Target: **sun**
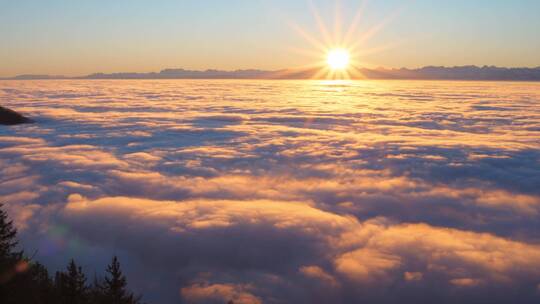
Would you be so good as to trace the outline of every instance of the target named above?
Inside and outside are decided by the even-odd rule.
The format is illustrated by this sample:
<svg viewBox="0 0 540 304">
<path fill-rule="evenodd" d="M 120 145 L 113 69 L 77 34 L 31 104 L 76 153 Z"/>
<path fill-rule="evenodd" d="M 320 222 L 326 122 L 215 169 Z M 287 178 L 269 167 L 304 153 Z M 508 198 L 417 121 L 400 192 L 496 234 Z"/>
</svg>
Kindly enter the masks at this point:
<svg viewBox="0 0 540 304">
<path fill-rule="evenodd" d="M 340 1 L 333 1 L 335 5 L 333 27 L 329 26 L 313 2 L 309 1 L 314 23 L 314 30 L 318 29 L 318 33 L 313 33 L 297 24 L 295 20 L 288 20 L 289 25 L 304 41 L 310 48 L 290 46 L 290 50 L 300 55 L 309 57 L 311 61 L 296 67 L 282 70 L 277 77 L 286 78 L 290 76 L 296 79 L 299 75 L 313 79 L 341 80 L 366 79 L 364 73 L 366 69 L 374 66 L 376 64 L 368 62 L 370 55 L 382 52 L 400 43 L 391 41 L 381 45 L 376 45 L 369 41 L 399 14 L 400 9 L 377 21 L 373 26 L 366 28 L 364 23 L 365 5 L 368 1 L 360 1 L 356 14 L 345 14 L 352 16 L 349 25 L 345 26 L 342 16 Z M 360 24 L 363 30 L 360 32 Z"/>
<path fill-rule="evenodd" d="M 328 52 L 327 57 L 327 63 L 329 67 L 333 70 L 344 70 L 348 67 L 350 59 L 350 54 L 348 50 L 340 48 L 335 48 L 337 49 L 332 49 Z"/>
</svg>

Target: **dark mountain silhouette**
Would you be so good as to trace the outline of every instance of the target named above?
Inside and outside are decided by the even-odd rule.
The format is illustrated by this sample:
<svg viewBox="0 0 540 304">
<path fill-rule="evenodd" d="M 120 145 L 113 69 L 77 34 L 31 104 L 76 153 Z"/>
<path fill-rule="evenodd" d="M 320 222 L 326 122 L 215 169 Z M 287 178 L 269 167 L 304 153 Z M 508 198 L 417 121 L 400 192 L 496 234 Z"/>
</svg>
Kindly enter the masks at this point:
<svg viewBox="0 0 540 304">
<path fill-rule="evenodd" d="M 0 106 L 0 125 L 14 125 L 33 122 L 28 118 L 27 118 L 20 114 L 10 109 Z"/>
<path fill-rule="evenodd" d="M 87 76 L 77 77 L 81 79 L 252 79 L 263 78 L 269 71 L 255 70 L 243 70 L 229 71 L 213 70 L 211 69 L 203 71 L 188 70 L 182 69 L 166 69 L 157 73 L 153 72 L 147 73 L 113 73 L 109 74 L 99 73 L 92 74 Z"/>
<path fill-rule="evenodd" d="M 10 79 L 17 80 L 31 80 L 36 79 L 34 80 L 47 79 L 66 79 L 70 78 L 62 75 L 58 75 L 34 74 L 25 74 L 23 75 L 18 75 L 12 78 L 8 78 Z"/>
<path fill-rule="evenodd" d="M 540 67 L 532 68 L 504 68 L 492 66 L 485 66 L 481 67 L 473 66 L 444 67 L 440 66 L 429 66 L 417 69 L 409 69 L 405 68 L 397 69 L 375 68 L 377 69 L 359 68 L 351 77 L 355 79 L 391 79 L 414 80 L 481 80 L 504 81 L 540 81 Z M 308 69 L 306 70 L 283 70 L 269 73 L 267 78 L 288 79 L 311 79 L 320 71 L 317 69 Z M 323 74 L 322 78 L 326 77 Z"/>
<path fill-rule="evenodd" d="M 402 68 L 398 69 L 376 68 L 359 68 L 353 79 L 397 79 L 440 80 L 481 80 L 504 81 L 540 81 L 540 67 L 530 68 L 509 68 L 490 66 L 459 66 L 453 67 L 431 66 L 414 69 Z M 6 79 L 19 80 L 48 79 L 311 79 L 320 72 L 318 68 L 313 69 L 286 69 L 274 71 L 268 71 L 252 69 L 244 70 L 226 71 L 209 69 L 204 71 L 177 69 L 166 69 L 159 72 L 139 73 L 97 73 L 84 76 L 73 77 L 42 75 L 22 75 Z M 319 76 L 324 79 L 325 75 Z"/>
<path fill-rule="evenodd" d="M 532 68 L 504 68 L 492 66 L 482 66 L 484 67 L 470 66 L 444 67 L 437 66 L 430 66 L 417 69 L 377 69 L 373 70 L 365 69 L 361 70 L 367 78 L 374 79 L 423 79 L 427 80 L 431 79 L 436 80 L 482 80 L 521 81 L 540 81 L 540 67 Z"/>
</svg>

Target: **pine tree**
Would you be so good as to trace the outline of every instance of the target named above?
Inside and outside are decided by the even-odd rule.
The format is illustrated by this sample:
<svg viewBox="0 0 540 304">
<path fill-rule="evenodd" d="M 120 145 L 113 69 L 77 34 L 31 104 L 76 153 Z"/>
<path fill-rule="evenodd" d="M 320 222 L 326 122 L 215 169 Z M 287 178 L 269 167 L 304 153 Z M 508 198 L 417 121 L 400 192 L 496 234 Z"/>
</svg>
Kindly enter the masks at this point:
<svg viewBox="0 0 540 304">
<path fill-rule="evenodd" d="M 88 302 L 88 288 L 86 282 L 86 278 L 81 267 L 76 265 L 75 261 L 72 259 L 68 265 L 66 272 L 56 272 L 55 285 L 59 302 L 59 303 L 72 304 L 83 304 Z"/>
<path fill-rule="evenodd" d="M 140 302 L 139 297 L 135 297 L 132 293 L 127 290 L 127 281 L 120 268 L 120 264 L 117 257 L 114 256 L 110 265 L 109 264 L 106 271 L 108 274 L 105 278 L 103 285 L 103 290 L 104 304 L 136 304 Z"/>
<path fill-rule="evenodd" d="M 0 303 L 7 303 L 14 302 L 16 296 L 16 292 L 13 287 L 13 280 L 17 274 L 17 266 L 21 262 L 22 253 L 15 250 L 18 243 L 16 239 L 17 230 L 15 228 L 12 221 L 8 217 L 7 213 L 1 209 L 2 205 L 0 203 Z M 23 264 L 20 264 L 22 269 Z"/>
<path fill-rule="evenodd" d="M 0 203 L 0 261 L 10 260 L 15 257 L 20 257 L 21 253 L 14 250 L 18 243 L 16 239 L 17 230 L 13 225 L 13 223 L 8 217 L 7 213 L 1 209 L 4 205 Z"/>
<path fill-rule="evenodd" d="M 103 290 L 104 292 L 103 284 L 103 280 L 100 278 L 95 274 L 94 273 L 94 278 L 92 283 L 89 288 L 89 299 L 90 303 L 94 304 L 95 303 L 104 303 L 104 295 Z"/>
<path fill-rule="evenodd" d="M 53 284 L 46 267 L 39 263 L 37 262 L 31 264 L 29 271 L 27 273 L 28 277 L 32 279 L 31 285 L 33 286 L 33 292 L 35 300 L 34 299 L 33 303 L 56 303 L 54 296 Z"/>
<path fill-rule="evenodd" d="M 18 244 L 17 238 L 17 231 L 5 212 L 1 209 L 2 205 L 0 203 L 0 304 L 140 304 L 140 299 L 127 290 L 127 281 L 120 268 L 120 264 L 116 256 L 107 268 L 107 277 L 103 280 L 95 279 L 92 285 L 88 287 L 86 277 L 81 267 L 77 266 L 73 258 L 69 263 L 65 272 L 57 272 L 53 281 L 50 277 L 47 270 L 43 265 L 28 258 L 24 257 L 24 252 L 15 250 Z"/>
<path fill-rule="evenodd" d="M 24 304 L 28 303 L 37 304 L 45 304 L 54 303 L 52 296 L 52 285 L 46 269 L 42 264 L 32 262 L 28 259 L 23 257 L 23 252 L 15 250 L 18 243 L 16 238 L 17 232 L 12 222 L 8 217 L 6 212 L 1 209 L 2 205 L 0 203 L 0 303 L 5 304 Z"/>
<path fill-rule="evenodd" d="M 29 304 L 57 304 L 52 282 L 45 267 L 41 263 L 33 262 L 28 264 L 26 271 L 17 275 L 10 283 L 10 288 L 12 292 L 11 302 L 6 303 Z"/>
</svg>

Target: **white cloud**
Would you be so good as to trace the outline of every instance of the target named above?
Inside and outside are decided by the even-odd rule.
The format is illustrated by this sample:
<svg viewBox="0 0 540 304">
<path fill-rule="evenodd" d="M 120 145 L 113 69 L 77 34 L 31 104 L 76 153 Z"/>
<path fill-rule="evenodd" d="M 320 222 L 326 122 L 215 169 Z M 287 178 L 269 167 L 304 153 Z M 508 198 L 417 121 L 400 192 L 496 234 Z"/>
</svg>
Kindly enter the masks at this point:
<svg viewBox="0 0 540 304">
<path fill-rule="evenodd" d="M 467 299 L 468 292 L 477 292 L 482 299 L 510 300 L 517 285 L 526 304 L 539 298 L 535 287 L 540 283 L 538 237 L 540 202 L 540 123 L 537 86 L 530 84 L 496 83 L 449 83 L 397 82 L 358 82 L 335 85 L 316 82 L 264 82 L 264 96 L 258 89 L 263 83 L 252 81 L 62 81 L 0 82 L 0 103 L 35 118 L 36 124 L 0 128 L 0 197 L 15 220 L 25 247 L 38 249 L 38 257 L 52 268 L 76 254 L 88 269 L 99 269 L 114 251 L 130 262 L 124 264 L 132 282 L 153 300 L 172 303 L 180 297 L 203 302 L 233 298 L 237 302 L 359 302 L 391 302 L 397 298 L 407 300 L 427 290 L 441 291 L 430 299 Z"/>
</svg>

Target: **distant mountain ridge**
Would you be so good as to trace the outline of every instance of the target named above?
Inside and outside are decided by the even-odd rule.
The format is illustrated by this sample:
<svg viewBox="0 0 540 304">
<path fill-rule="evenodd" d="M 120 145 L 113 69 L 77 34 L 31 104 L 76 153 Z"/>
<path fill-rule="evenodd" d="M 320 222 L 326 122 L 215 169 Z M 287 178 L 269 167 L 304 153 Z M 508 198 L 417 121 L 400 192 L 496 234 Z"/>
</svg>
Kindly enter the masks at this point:
<svg viewBox="0 0 540 304">
<path fill-rule="evenodd" d="M 453 67 L 433 66 L 428 66 L 416 69 L 403 68 L 397 69 L 378 68 L 374 69 L 364 68 L 358 69 L 361 75 L 353 79 L 384 79 L 439 80 L 482 80 L 505 81 L 540 81 L 540 67 L 530 68 L 508 68 L 492 66 L 457 66 Z M 21 75 L 10 78 L 2 78 L 13 80 L 56 79 L 312 79 L 319 69 L 286 69 L 274 71 L 268 71 L 252 69 L 228 71 L 210 69 L 202 71 L 179 69 L 165 69 L 159 72 L 139 73 L 96 73 L 84 76 L 74 77 L 43 75 Z"/>
<path fill-rule="evenodd" d="M 202 71 L 195 70 L 175 69 L 165 69 L 157 73 L 156 72 L 144 73 L 112 73 L 108 74 L 102 73 L 96 73 L 81 77 L 77 77 L 75 78 L 92 79 L 245 79 L 258 78 L 272 72 L 252 69 L 246 70 L 227 71 L 210 69 Z"/>
<path fill-rule="evenodd" d="M 412 79 L 455 80 L 505 80 L 509 81 L 513 80 L 528 81 L 540 81 L 540 67 L 532 68 L 504 68 L 493 66 L 485 66 L 481 67 L 473 66 L 460 66 L 452 67 L 429 66 L 417 69 L 409 69 L 405 68 L 397 69 L 377 69 L 373 70 L 365 69 L 361 72 L 368 78 L 375 79 Z"/>
</svg>

